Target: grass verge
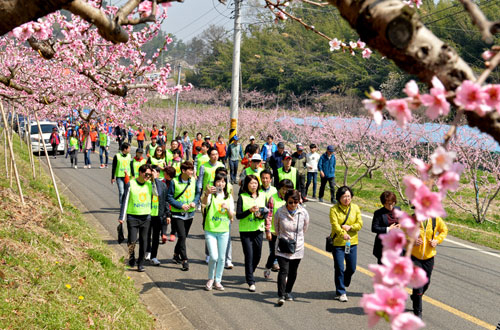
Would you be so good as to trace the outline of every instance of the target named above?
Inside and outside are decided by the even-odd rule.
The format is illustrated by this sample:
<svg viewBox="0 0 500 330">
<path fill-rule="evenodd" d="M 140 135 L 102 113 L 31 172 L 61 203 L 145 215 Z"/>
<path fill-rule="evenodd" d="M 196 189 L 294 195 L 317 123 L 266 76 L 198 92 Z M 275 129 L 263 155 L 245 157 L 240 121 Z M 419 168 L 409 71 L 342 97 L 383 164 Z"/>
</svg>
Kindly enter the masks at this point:
<svg viewBox="0 0 500 330">
<path fill-rule="evenodd" d="M 81 329 L 86 328 L 113 329 L 152 329 L 155 321 L 144 305 L 140 302 L 138 292 L 125 272 L 125 267 L 118 261 L 113 259 L 113 254 L 82 217 L 81 213 L 62 196 L 64 214 L 60 214 L 55 193 L 48 176 L 37 171 L 37 180 L 33 179 L 26 145 L 19 142 L 18 136 L 14 134 L 15 154 L 26 205 L 20 205 L 15 181 L 11 190 L 10 180 L 5 177 L 4 149 L 0 148 L 0 246 L 0 329 Z"/>
</svg>

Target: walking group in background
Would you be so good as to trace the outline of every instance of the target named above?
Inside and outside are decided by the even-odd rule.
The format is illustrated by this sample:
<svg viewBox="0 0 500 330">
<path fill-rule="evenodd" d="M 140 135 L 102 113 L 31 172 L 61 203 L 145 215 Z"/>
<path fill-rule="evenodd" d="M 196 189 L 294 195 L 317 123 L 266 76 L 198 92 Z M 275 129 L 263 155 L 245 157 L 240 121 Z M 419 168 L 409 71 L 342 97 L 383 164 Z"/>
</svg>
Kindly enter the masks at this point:
<svg viewBox="0 0 500 330">
<path fill-rule="evenodd" d="M 231 227 L 237 224 L 244 257 L 245 281 L 250 292 L 258 291 L 254 275 L 261 259 L 264 238 L 270 243 L 263 276 L 270 280 L 272 271 L 278 271 L 277 284 L 278 305 L 294 300 L 293 289 L 305 248 L 305 235 L 311 221 L 305 203 L 317 197 L 320 202 L 324 202 L 327 183 L 330 191 L 330 220 L 335 292 L 335 299 L 344 302 L 348 301 L 348 291 L 357 263 L 358 232 L 364 227 L 359 205 L 353 203 L 354 193 L 350 187 L 344 186 L 335 189 L 335 147 L 327 145 L 323 154 L 319 154 L 317 145 L 311 143 L 307 154 L 304 146 L 298 142 L 293 153 L 287 150 L 283 141 L 275 144 L 273 136 L 269 136 L 261 147 L 252 135 L 248 145 L 243 149 L 237 135 L 228 146 L 221 135 L 215 141 L 199 132 L 191 142 L 187 131 L 167 143 L 165 128 L 159 129 L 155 124 L 149 134 L 149 143 L 145 146 L 148 134 L 140 127 L 136 132 L 137 146 L 135 157 L 131 156 L 131 144 L 122 140 L 123 134 L 117 137 L 119 151 L 112 160 L 111 183 L 117 183 L 120 207 L 119 222 L 126 221 L 128 232 L 128 265 L 141 271 L 145 270 L 146 261 L 155 266 L 161 265 L 157 257 L 159 244 L 177 240 L 173 252 L 172 262 L 179 264 L 182 271 L 189 271 L 189 263 L 187 239 L 196 213 L 201 211 L 205 236 L 205 250 L 208 272 L 205 290 L 223 290 L 223 270 L 233 268 L 232 258 Z M 448 232 L 443 219 L 433 218 L 423 223 L 419 237 L 411 253 L 413 262 L 425 270 L 430 281 L 437 245 L 443 242 Z M 381 236 L 400 227 L 394 212 L 397 201 L 394 193 L 385 190 L 380 197 L 383 207 L 374 213 L 371 230 L 377 234 L 374 244 L 373 254 L 379 264 L 383 263 Z M 106 167 L 111 136 L 107 130 L 97 127 L 102 168 Z M 422 296 L 428 288 L 428 282 L 424 287 L 414 289 L 411 296 L 415 315 L 422 316 Z M 79 148 L 78 135 L 74 129 L 69 140 L 70 154 Z M 320 178 L 319 192 L 316 196 L 318 174 Z M 138 242 L 139 250 L 137 257 L 135 251 Z M 169 224 L 171 228 L 170 236 L 167 232 Z M 311 183 L 313 192 L 309 197 Z M 82 149 L 88 148 L 85 142 Z"/>
</svg>

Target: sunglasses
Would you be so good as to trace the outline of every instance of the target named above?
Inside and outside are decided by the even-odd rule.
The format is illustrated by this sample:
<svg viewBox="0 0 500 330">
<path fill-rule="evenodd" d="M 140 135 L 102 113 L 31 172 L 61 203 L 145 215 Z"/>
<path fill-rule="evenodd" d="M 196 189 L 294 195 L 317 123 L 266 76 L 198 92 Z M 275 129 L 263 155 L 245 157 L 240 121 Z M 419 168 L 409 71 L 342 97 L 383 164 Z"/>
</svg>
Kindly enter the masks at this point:
<svg viewBox="0 0 500 330">
<path fill-rule="evenodd" d="M 298 204 L 301 202 L 297 201 L 288 201 L 287 204 L 289 205 L 293 205 Z"/>
<path fill-rule="evenodd" d="M 152 177 L 152 173 L 145 173 L 144 176 L 147 177 Z"/>
</svg>

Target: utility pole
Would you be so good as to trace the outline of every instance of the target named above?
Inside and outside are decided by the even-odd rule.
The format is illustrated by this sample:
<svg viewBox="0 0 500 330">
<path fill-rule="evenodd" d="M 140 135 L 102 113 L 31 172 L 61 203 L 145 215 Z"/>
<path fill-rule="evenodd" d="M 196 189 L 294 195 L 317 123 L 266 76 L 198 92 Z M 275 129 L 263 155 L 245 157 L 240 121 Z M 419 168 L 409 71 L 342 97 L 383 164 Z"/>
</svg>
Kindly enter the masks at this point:
<svg viewBox="0 0 500 330">
<path fill-rule="evenodd" d="M 235 11 L 234 34 L 233 62 L 232 67 L 231 99 L 230 120 L 229 143 L 232 143 L 235 135 L 237 134 L 238 118 L 239 95 L 240 81 L 240 54 L 241 32 L 241 18 L 240 13 L 242 0 L 235 0 Z"/>
<path fill-rule="evenodd" d="M 175 109 L 174 118 L 173 131 L 172 140 L 174 140 L 176 136 L 177 114 L 178 116 L 178 104 L 180 91 L 178 89 L 176 93 L 176 98 Z M 179 63 L 178 70 L 178 77 L 177 86 L 180 86 L 181 72 L 181 66 Z"/>
</svg>

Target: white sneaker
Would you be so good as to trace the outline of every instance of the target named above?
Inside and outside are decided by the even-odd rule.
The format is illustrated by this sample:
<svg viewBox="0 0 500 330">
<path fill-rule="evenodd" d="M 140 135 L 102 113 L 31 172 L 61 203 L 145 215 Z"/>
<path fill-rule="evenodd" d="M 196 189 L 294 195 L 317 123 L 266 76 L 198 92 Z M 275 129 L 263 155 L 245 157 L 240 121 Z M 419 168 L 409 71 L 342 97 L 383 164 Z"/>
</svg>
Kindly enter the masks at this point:
<svg viewBox="0 0 500 330">
<path fill-rule="evenodd" d="M 204 289 L 207 291 L 211 291 L 213 287 L 214 280 L 213 279 L 209 279 L 206 284 Z"/>
<path fill-rule="evenodd" d="M 341 296 L 340 294 L 339 301 L 342 302 L 347 302 L 348 300 L 348 299 L 346 295 L 347 294 L 342 294 Z"/>
<path fill-rule="evenodd" d="M 156 258 L 152 258 L 151 261 L 153 265 L 158 266 L 161 264 L 159 260 Z"/>
<path fill-rule="evenodd" d="M 280 297 L 278 300 L 278 305 L 281 306 L 285 303 L 285 297 Z"/>
<path fill-rule="evenodd" d="M 225 267 L 225 269 L 233 269 L 234 267 L 234 266 L 230 261 Z"/>
<path fill-rule="evenodd" d="M 149 251 L 147 254 L 146 252 L 145 260 L 150 260 L 151 258 L 151 254 Z"/>
<path fill-rule="evenodd" d="M 91 167 L 91 165 L 88 165 L 89 170 Z"/>
<path fill-rule="evenodd" d="M 271 271 L 270 269 L 266 269 L 264 272 L 264 278 L 266 279 L 270 279 Z"/>
<path fill-rule="evenodd" d="M 205 262 L 208 264 L 210 260 L 210 256 L 206 256 Z"/>
<path fill-rule="evenodd" d="M 86 165 L 84 165 L 84 169 L 87 169 L 89 167 Z"/>
<path fill-rule="evenodd" d="M 75 164 L 74 168 L 77 169 L 78 168 Z"/>
<path fill-rule="evenodd" d="M 252 285 L 250 285 L 248 290 L 251 292 L 255 292 L 256 291 L 256 287 L 253 283 Z"/>
</svg>

